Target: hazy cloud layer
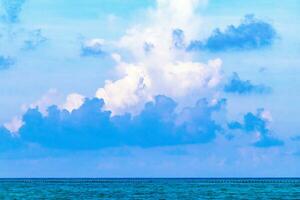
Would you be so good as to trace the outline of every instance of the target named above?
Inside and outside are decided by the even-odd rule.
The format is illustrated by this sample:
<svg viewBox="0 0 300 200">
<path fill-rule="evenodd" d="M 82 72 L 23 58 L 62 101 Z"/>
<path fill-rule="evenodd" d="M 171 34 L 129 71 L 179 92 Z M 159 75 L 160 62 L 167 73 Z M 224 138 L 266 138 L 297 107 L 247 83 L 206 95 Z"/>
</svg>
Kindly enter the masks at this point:
<svg viewBox="0 0 300 200">
<path fill-rule="evenodd" d="M 43 37 L 42 30 L 40 29 L 36 29 L 38 30 L 34 30 L 30 32 L 29 31 L 29 35 L 28 39 L 25 40 L 23 46 L 23 50 L 33 50 L 35 49 L 46 42 L 48 40 L 44 35 Z"/>
<path fill-rule="evenodd" d="M 19 22 L 19 17 L 22 10 L 23 4 L 24 4 L 26 0 L 0 0 L 0 5 L 3 11 L 3 13 L 0 13 L 2 20 L 3 20 L 8 23 L 14 23 Z"/>
<path fill-rule="evenodd" d="M 5 57 L 0 55 L 0 70 L 4 70 L 10 68 L 15 62 L 12 58 L 8 57 Z"/>
</svg>

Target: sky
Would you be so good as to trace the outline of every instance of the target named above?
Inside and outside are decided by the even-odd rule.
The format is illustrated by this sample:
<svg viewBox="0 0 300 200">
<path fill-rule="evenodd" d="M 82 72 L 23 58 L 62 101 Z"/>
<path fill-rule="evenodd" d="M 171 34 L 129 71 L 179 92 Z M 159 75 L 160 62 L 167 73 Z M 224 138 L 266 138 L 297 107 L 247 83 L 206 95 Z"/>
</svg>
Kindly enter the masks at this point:
<svg viewBox="0 0 300 200">
<path fill-rule="evenodd" d="M 67 0 L 0 0 L 0 177 L 291 177 L 300 176 L 300 135 L 299 107 L 300 42 L 299 33 L 300 5 L 297 0 L 278 1 L 274 0 L 227 0 Z"/>
</svg>

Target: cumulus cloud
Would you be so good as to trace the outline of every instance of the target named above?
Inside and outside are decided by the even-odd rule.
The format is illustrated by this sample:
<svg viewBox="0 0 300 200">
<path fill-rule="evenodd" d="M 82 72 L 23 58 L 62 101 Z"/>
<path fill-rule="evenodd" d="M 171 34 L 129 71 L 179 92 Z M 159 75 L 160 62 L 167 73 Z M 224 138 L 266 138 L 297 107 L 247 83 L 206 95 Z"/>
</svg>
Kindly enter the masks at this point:
<svg viewBox="0 0 300 200">
<path fill-rule="evenodd" d="M 1 0 L 0 3 L 3 12 L 1 16 L 1 17 L 5 22 L 10 23 L 15 23 L 19 21 L 19 16 L 22 10 L 22 8 L 25 2 L 25 0 Z"/>
<path fill-rule="evenodd" d="M 12 133 L 14 134 L 18 132 L 19 130 L 24 124 L 21 118 L 20 120 L 20 117 L 14 117 L 10 122 L 6 123 L 4 123 L 4 127 Z"/>
<path fill-rule="evenodd" d="M 23 114 L 14 117 L 9 121 L 5 123 L 4 122 L 4 127 L 13 134 L 18 134 L 20 128 L 24 125 L 24 120 L 23 122 L 22 116 L 25 113 L 30 109 L 37 109 L 43 116 L 47 116 L 48 114 L 48 107 L 55 105 L 61 110 L 68 110 L 66 111 L 71 112 L 74 110 L 79 108 L 84 102 L 85 98 L 84 96 L 77 93 L 73 93 L 68 95 L 66 98 L 65 102 L 63 102 L 63 99 L 61 94 L 55 89 L 50 89 L 39 99 L 36 101 L 32 103 L 27 105 L 27 104 L 22 105 L 22 112 Z"/>
<path fill-rule="evenodd" d="M 81 46 L 81 56 L 101 56 L 105 54 L 105 51 L 103 50 L 104 40 L 102 39 L 96 38 L 94 39 L 90 39 L 83 42 Z"/>
<path fill-rule="evenodd" d="M 256 142 L 253 144 L 254 146 L 264 148 L 276 146 L 281 146 L 285 143 L 279 139 L 272 135 L 272 132 L 269 127 L 269 124 L 272 119 L 270 112 L 263 109 L 258 109 L 256 114 L 251 113 L 247 113 L 244 117 L 243 119 L 243 123 L 237 122 L 233 122 L 228 125 L 230 129 L 238 129 L 246 132 L 255 134 L 256 138 Z"/>
<path fill-rule="evenodd" d="M 54 105 L 60 105 L 61 101 L 61 96 L 57 90 L 55 89 L 49 89 L 43 96 L 36 101 L 28 105 L 24 105 L 23 104 L 22 109 L 25 113 L 28 109 L 37 108 L 43 115 L 47 115 L 48 114 L 47 110 L 49 106 Z"/>
<path fill-rule="evenodd" d="M 269 23 L 258 19 L 253 16 L 255 15 L 246 15 L 241 24 L 237 26 L 231 25 L 229 26 L 222 32 L 219 28 L 215 29 L 210 37 L 203 41 L 195 40 L 190 43 L 187 50 L 208 50 L 214 52 L 230 50 L 244 50 L 259 49 L 265 47 L 271 46 L 274 42 L 277 36 L 277 34 L 273 26 Z"/>
<path fill-rule="evenodd" d="M 48 115 L 48 114 L 47 110 L 49 106 L 54 105 L 58 105 L 61 109 L 65 109 L 71 111 L 72 111 L 72 109 L 80 107 L 79 102 L 80 95 L 78 94 L 70 94 L 67 98 L 65 104 L 61 104 L 61 96 L 56 89 L 50 89 L 39 99 L 36 101 L 30 104 L 24 104 L 21 106 L 22 114 L 15 116 L 9 121 L 3 124 L 3 125 L 11 134 L 18 135 L 19 130 L 24 124 L 24 120 L 23 122 L 22 115 L 25 113 L 30 109 L 36 109 L 44 116 Z"/>
<path fill-rule="evenodd" d="M 185 41 L 197 34 L 200 29 L 200 22 L 199 18 L 196 14 L 196 9 L 202 2 L 198 0 L 178 1 L 162 0 L 158 0 L 156 9 L 149 10 L 145 25 L 136 25 L 127 30 L 125 35 L 116 43 L 116 46 L 130 55 L 131 60 L 118 59 L 116 71 L 118 75 L 117 80 L 107 80 L 105 85 L 97 90 L 96 97 L 104 99 L 105 104 L 104 109 L 112 111 L 112 115 L 119 114 L 128 112 L 133 113 L 137 113 L 142 109 L 144 104 L 158 95 L 164 95 L 170 97 L 176 101 L 181 108 L 195 103 L 199 97 L 203 97 L 210 98 L 218 87 L 222 77 L 221 70 L 222 61 L 218 59 L 211 60 L 206 63 L 195 62 L 189 53 L 182 49 Z"/>
<path fill-rule="evenodd" d="M 4 70 L 7 69 L 12 66 L 15 62 L 11 57 L 5 57 L 0 55 L 0 70 Z"/>
<path fill-rule="evenodd" d="M 5 128 L 1 129 L 1 137 L 10 142 L 9 144 L 17 145 L 35 144 L 45 148 L 83 150 L 127 146 L 150 147 L 179 145 L 186 144 L 199 144 L 211 142 L 219 135 L 225 134 L 226 128 L 218 120 L 216 116 L 224 113 L 226 109 L 226 100 L 222 99 L 214 102 L 207 101 L 207 99 L 200 99 L 194 106 L 182 108 L 179 112 L 177 103 L 172 99 L 168 97 L 160 95 L 155 97 L 153 101 L 147 102 L 141 112 L 137 115 L 125 114 L 112 116 L 111 112 L 103 110 L 104 100 L 96 98 L 90 99 L 86 98 L 81 106 L 70 111 L 54 106 L 47 107 L 47 115 L 43 115 L 37 108 L 31 108 L 23 115 L 21 128 L 18 129 L 18 138 L 14 138 L 10 131 Z M 239 130 L 251 134 L 254 138 L 253 146 L 262 148 L 266 148 L 276 146 L 282 146 L 283 142 L 275 137 L 269 127 L 272 117 L 269 111 L 259 108 L 256 114 L 248 113 L 243 117 L 243 122 L 233 122 L 228 124 L 229 129 L 234 130 Z M 73 97 L 78 97 L 75 93 Z"/>
<path fill-rule="evenodd" d="M 137 113 L 143 107 L 144 103 L 150 100 L 155 96 L 161 94 L 174 98 L 175 100 L 184 105 L 184 103 L 195 103 L 196 99 L 200 96 L 204 97 L 211 91 L 218 86 L 221 78 L 220 69 L 221 61 L 218 59 L 205 64 L 194 62 L 185 62 L 165 63 L 159 68 L 155 66 L 153 68 L 145 63 L 136 64 L 122 63 L 119 64 L 119 72 L 125 75 L 124 77 L 115 81 L 107 81 L 104 87 L 97 90 L 96 97 L 105 99 L 105 109 L 112 111 L 115 114 L 119 114 L 127 112 Z M 190 98 L 188 102 L 187 97 Z"/>
<path fill-rule="evenodd" d="M 221 67 L 222 63 L 221 59 L 217 58 L 204 63 L 196 61 L 186 49 L 186 43 L 196 36 L 201 28 L 199 18 L 196 14 L 197 7 L 201 4 L 201 0 L 157 0 L 157 5 L 155 9 L 149 9 L 145 25 L 136 25 L 127 30 L 124 36 L 113 44 L 117 50 L 110 55 L 116 61 L 115 77 L 106 81 L 104 86 L 96 90 L 95 98 L 89 99 L 77 93 L 70 94 L 64 104 L 55 103 L 56 91 L 50 91 L 38 101 L 29 106 L 22 118 L 22 124 L 14 122 L 5 126 L 12 131 L 17 132 L 21 140 L 26 143 L 35 143 L 45 147 L 64 149 L 95 149 L 107 147 L 126 146 L 134 146 L 147 147 L 185 144 L 204 143 L 212 141 L 217 135 L 223 131 L 223 126 L 215 120 L 215 115 L 221 113 L 226 103 L 224 99 L 219 99 L 219 94 L 222 77 Z M 254 145 L 259 146 L 266 146 L 279 145 L 281 141 L 271 137 L 271 133 L 265 124 L 259 128 L 248 131 L 249 123 L 259 123 L 254 120 L 250 121 L 245 117 L 244 124 L 237 122 L 229 124 L 230 129 L 240 129 L 249 132 L 259 131 L 260 140 Z M 91 39 L 82 43 L 81 56 L 98 56 L 103 54 L 104 39 Z M 272 118 L 265 112 L 259 111 L 253 118 L 265 121 Z M 246 85 L 243 81 L 239 80 L 239 84 Z"/>
<path fill-rule="evenodd" d="M 74 110 L 79 108 L 84 102 L 85 97 L 81 95 L 76 93 L 73 93 L 68 95 L 65 103 L 62 107 L 70 112 L 72 112 Z"/>
<path fill-rule="evenodd" d="M 241 80 L 238 74 L 237 73 L 233 73 L 230 79 L 224 88 L 224 91 L 228 93 L 247 94 L 253 93 L 260 94 L 264 94 L 269 93 L 271 92 L 271 88 L 262 84 L 258 85 L 252 84 L 250 80 Z"/>
<path fill-rule="evenodd" d="M 111 116 L 111 112 L 101 110 L 104 104 L 103 100 L 95 98 L 85 100 L 81 107 L 70 112 L 66 110 L 62 110 L 55 106 L 48 107 L 48 116 L 43 116 L 38 109 L 31 109 L 26 112 L 23 117 L 24 125 L 19 129 L 19 134 L 23 142 L 36 143 L 46 147 L 68 149 L 94 149 L 107 147 L 124 146 L 136 146 L 147 147 L 171 145 L 183 144 L 202 143 L 208 142 L 213 140 L 222 128 L 217 124 L 213 118 L 213 113 L 218 112 L 222 112 L 222 106 L 226 103 L 223 100 L 211 105 L 205 99 L 199 100 L 195 106 L 185 108 L 180 113 L 176 112 L 176 103 L 170 98 L 163 96 L 156 96 L 153 102 L 147 102 L 140 114 L 134 116 L 127 114 L 115 116 Z"/>
</svg>

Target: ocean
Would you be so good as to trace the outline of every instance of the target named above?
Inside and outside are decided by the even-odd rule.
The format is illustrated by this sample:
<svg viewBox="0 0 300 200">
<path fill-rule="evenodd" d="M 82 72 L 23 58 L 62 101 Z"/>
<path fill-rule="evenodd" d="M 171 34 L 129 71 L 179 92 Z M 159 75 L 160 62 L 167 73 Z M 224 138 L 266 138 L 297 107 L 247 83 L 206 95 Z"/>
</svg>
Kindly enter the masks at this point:
<svg viewBox="0 0 300 200">
<path fill-rule="evenodd" d="M 82 199 L 86 200 L 91 199 L 145 199 L 180 199 L 184 200 L 201 199 L 300 199 L 300 179 L 294 178 L 203 178 L 189 178 L 183 179 L 177 178 L 133 179 L 129 178 L 115 179 L 104 179 L 0 179 L 0 199 L 8 200 L 13 199 L 31 199 Z"/>
</svg>

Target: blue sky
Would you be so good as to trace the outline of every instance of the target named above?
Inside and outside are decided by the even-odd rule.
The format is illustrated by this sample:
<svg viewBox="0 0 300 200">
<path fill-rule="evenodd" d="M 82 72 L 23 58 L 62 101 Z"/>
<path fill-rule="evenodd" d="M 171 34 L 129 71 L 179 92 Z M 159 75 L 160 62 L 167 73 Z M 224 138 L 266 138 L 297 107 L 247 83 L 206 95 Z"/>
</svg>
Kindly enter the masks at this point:
<svg viewBox="0 0 300 200">
<path fill-rule="evenodd" d="M 290 0 L 283 2 L 272 0 L 247 1 L 195 0 L 130 0 L 126 1 L 116 0 L 65 0 L 0 0 L 0 177 L 177 177 L 246 176 L 299 176 L 300 156 L 300 142 L 299 103 L 300 67 L 299 8 L 298 0 Z"/>
</svg>

